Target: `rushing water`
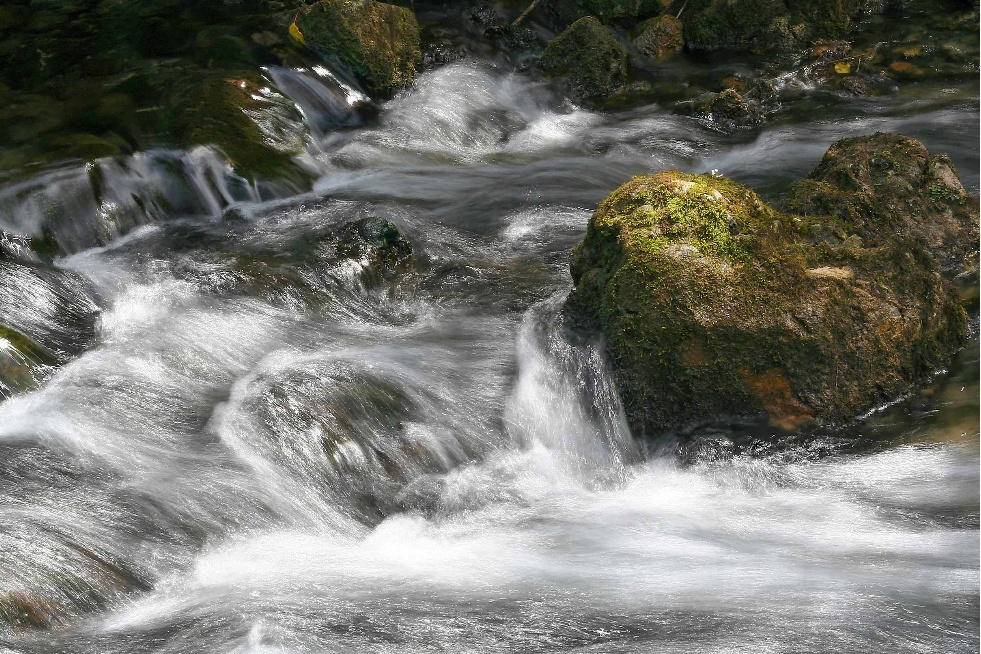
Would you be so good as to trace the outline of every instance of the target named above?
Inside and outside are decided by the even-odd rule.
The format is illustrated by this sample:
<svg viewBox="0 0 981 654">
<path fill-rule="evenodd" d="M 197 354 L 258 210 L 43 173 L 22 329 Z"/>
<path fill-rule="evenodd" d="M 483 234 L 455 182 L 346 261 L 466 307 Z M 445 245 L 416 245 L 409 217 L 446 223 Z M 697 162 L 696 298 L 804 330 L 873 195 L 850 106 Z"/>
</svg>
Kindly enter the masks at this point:
<svg viewBox="0 0 981 654">
<path fill-rule="evenodd" d="M 53 373 L 39 390 L 0 403 L 0 593 L 55 616 L 48 628 L 0 631 L 1 652 L 948 652 L 978 651 L 978 356 L 973 346 L 927 391 L 866 419 L 856 430 L 811 442 L 727 457 L 723 433 L 710 456 L 677 457 L 671 448 L 632 441 L 598 347 L 568 342 L 556 317 L 569 285 L 569 250 L 581 239 L 592 206 L 631 175 L 671 167 L 724 173 L 771 196 L 813 167 L 832 140 L 882 129 L 917 136 L 934 152 L 949 152 L 970 191 L 978 193 L 978 102 L 953 91 L 842 103 L 802 125 L 789 118 L 758 131 L 725 134 L 710 124 L 651 107 L 614 115 L 571 107 L 528 78 L 465 62 L 424 74 L 414 89 L 383 106 L 378 125 L 341 131 L 315 129 L 305 165 L 317 174 L 314 192 L 287 199 L 243 185 L 206 152 L 146 154 L 112 179 L 147 181 L 149 161 L 177 157 L 181 183 L 185 219 L 112 223 L 117 232 L 57 233 L 74 254 L 58 261 L 102 308 L 93 346 Z M 376 215 L 394 222 L 415 247 L 416 269 L 390 283 L 366 283 L 359 262 L 333 258 L 311 245 L 345 221 Z M 45 219 L 36 195 L 7 192 L 5 221 L 24 230 Z M 24 312 L 39 322 L 51 313 L 41 298 Z M 88 223 L 101 215 L 96 205 L 77 204 Z M 135 196 L 116 182 L 117 206 Z"/>
</svg>

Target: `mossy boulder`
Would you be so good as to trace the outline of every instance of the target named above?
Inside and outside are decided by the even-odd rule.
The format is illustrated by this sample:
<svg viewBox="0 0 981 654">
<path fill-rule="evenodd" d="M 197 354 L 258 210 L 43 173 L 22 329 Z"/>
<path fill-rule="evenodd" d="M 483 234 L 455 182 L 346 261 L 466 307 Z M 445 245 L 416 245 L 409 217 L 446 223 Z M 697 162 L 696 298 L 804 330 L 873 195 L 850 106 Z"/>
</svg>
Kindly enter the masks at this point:
<svg viewBox="0 0 981 654">
<path fill-rule="evenodd" d="M 377 94 L 388 95 L 411 84 L 422 61 L 420 46 L 420 29 L 413 12 L 405 8 L 372 0 L 321 0 L 301 9 L 296 18 L 296 23 L 302 34 L 306 45 L 322 56 L 328 58 L 336 57 L 348 65 L 369 90 Z"/>
<path fill-rule="evenodd" d="M 564 27 L 586 16 L 593 16 L 608 24 L 616 22 L 634 23 L 639 20 L 659 14 L 672 4 L 671 0 L 547 0 L 541 12 L 547 16 L 551 24 Z"/>
<path fill-rule="evenodd" d="M 651 436 L 695 424 L 738 418 L 764 417 L 773 428 L 789 430 L 842 423 L 907 391 L 917 380 L 946 365 L 966 335 L 966 315 L 949 281 L 939 273 L 937 260 L 916 236 L 899 234 L 868 244 L 846 228 L 837 242 L 813 238 L 813 221 L 783 213 L 763 202 L 754 192 L 725 178 L 672 172 L 633 179 L 604 200 L 591 219 L 585 239 L 573 254 L 572 273 L 575 285 L 565 311 L 575 329 L 598 332 L 604 339 L 631 427 L 639 435 Z"/>
<path fill-rule="evenodd" d="M 790 48 L 812 38 L 839 38 L 845 35 L 850 27 L 853 16 L 865 7 L 860 0 L 818 0 L 813 2 L 804 0 L 692 0 L 685 13 L 685 39 L 688 46 L 694 48 L 728 48 L 749 46 L 765 49 Z"/>
<path fill-rule="evenodd" d="M 589 16 L 577 21 L 549 43 L 542 55 L 540 62 L 542 69 L 551 76 L 562 78 L 568 93 L 574 100 L 582 102 L 595 102 L 611 95 L 626 82 L 627 64 L 627 51 L 610 28 L 603 25 L 594 17 Z"/>
<path fill-rule="evenodd" d="M 663 60 L 681 51 L 684 46 L 682 22 L 677 18 L 667 13 L 645 21 L 638 26 L 633 41 L 633 45 L 642 55 L 655 62 Z"/>
<path fill-rule="evenodd" d="M 964 189 L 949 158 L 943 154 L 932 156 L 918 140 L 895 134 L 879 134 L 841 140 L 832 145 L 814 171 L 805 179 L 794 184 L 787 205 L 793 211 L 808 217 L 825 216 L 824 225 L 840 232 L 844 230 L 859 236 L 866 247 L 879 247 L 900 238 L 915 240 L 925 248 L 944 269 L 963 269 L 976 255 L 978 244 L 978 201 Z"/>
<path fill-rule="evenodd" d="M 301 130 L 302 119 L 291 102 L 270 90 L 264 80 L 255 74 L 242 71 L 238 73 L 204 75 L 199 81 L 177 90 L 169 105 L 168 127 L 184 147 L 199 145 L 215 145 L 225 154 L 238 171 L 247 176 L 267 179 L 296 178 L 303 174 L 292 163 L 292 156 L 303 151 L 305 135 Z"/>
</svg>

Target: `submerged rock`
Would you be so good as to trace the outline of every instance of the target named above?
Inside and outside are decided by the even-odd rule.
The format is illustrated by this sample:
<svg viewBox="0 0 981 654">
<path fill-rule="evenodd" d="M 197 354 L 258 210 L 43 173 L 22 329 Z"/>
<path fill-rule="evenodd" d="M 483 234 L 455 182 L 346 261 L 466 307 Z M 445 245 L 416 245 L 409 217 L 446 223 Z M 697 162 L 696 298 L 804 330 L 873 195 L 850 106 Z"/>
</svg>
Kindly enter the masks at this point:
<svg viewBox="0 0 981 654">
<path fill-rule="evenodd" d="M 612 94 L 625 83 L 627 68 L 627 52 L 610 28 L 603 25 L 594 17 L 586 17 L 579 20 L 548 44 L 540 60 L 540 65 L 549 75 L 562 78 L 570 96 L 576 101 L 596 101 Z"/>
<path fill-rule="evenodd" d="M 573 253 L 572 271 L 575 287 L 567 302 L 567 316 L 578 329 L 596 330 L 604 337 L 630 424 L 638 435 L 651 435 L 690 424 L 764 415 L 772 426 L 786 430 L 844 422 L 906 392 L 919 379 L 945 366 L 966 336 L 966 315 L 950 283 L 939 273 L 940 263 L 954 255 L 952 241 L 933 237 L 935 215 L 902 205 L 902 199 L 878 205 L 884 224 L 905 226 L 872 231 L 845 212 L 845 216 L 802 218 L 775 210 L 750 190 L 723 177 L 668 172 L 633 179 L 609 196 L 594 213 L 584 241 Z M 951 233 L 974 234 L 970 248 L 977 243 L 977 203 L 963 196 L 967 210 L 947 214 Z M 834 145 L 828 156 L 852 149 L 850 170 L 858 174 L 872 164 L 874 148 L 854 150 L 851 140 Z M 921 168 L 917 198 L 929 197 L 932 182 L 925 168 Z M 851 175 L 836 178 L 839 194 L 848 193 Z M 825 222 L 831 224 L 837 238 L 816 238 Z M 823 178 L 832 166 L 823 162 L 814 175 Z"/>
<path fill-rule="evenodd" d="M 34 390 L 57 363 L 54 357 L 22 334 L 15 330 L 0 324 L 0 398 L 5 398 L 18 393 Z"/>
<path fill-rule="evenodd" d="M 420 29 L 413 12 L 408 9 L 372 0 L 357 1 L 345 0 L 321 0 L 313 4 L 304 6 L 297 15 L 296 23 L 302 33 L 306 45 L 322 56 L 329 58 L 336 57 L 349 66 L 370 91 L 383 95 L 389 95 L 411 84 L 422 61 L 420 46 Z"/>
<path fill-rule="evenodd" d="M 326 239 L 324 243 L 336 249 L 336 256 L 360 262 L 365 266 L 362 279 L 367 285 L 392 279 L 397 275 L 408 270 L 412 264 L 413 249 L 411 245 L 402 235 L 394 224 L 382 218 L 370 217 L 347 224 Z"/>
<path fill-rule="evenodd" d="M 0 401 L 15 394 L 33 390 L 57 368 L 92 345 L 95 341 L 98 311 L 93 291 L 83 279 L 72 273 L 54 268 L 37 260 L 31 260 L 32 251 L 17 252 L 17 259 L 0 248 Z M 12 235 L 4 234 L 0 242 L 11 243 Z"/>
</svg>

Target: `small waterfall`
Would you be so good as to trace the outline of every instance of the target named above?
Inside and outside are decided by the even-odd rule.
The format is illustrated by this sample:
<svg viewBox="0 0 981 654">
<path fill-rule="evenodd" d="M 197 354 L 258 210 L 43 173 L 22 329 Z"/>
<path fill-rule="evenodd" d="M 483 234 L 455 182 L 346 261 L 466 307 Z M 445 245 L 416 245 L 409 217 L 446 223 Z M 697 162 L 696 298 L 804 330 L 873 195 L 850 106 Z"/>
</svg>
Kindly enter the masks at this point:
<svg viewBox="0 0 981 654">
<path fill-rule="evenodd" d="M 216 150 L 200 147 L 187 152 L 173 151 L 150 151 L 122 157 L 97 160 L 81 166 L 59 169 L 4 187 L 0 192 L 0 226 L 16 233 L 52 241 L 60 252 L 71 253 L 110 243 L 138 226 L 174 218 L 194 216 L 217 219 L 224 209 L 237 202 L 259 201 L 263 189 L 238 175 Z"/>
</svg>

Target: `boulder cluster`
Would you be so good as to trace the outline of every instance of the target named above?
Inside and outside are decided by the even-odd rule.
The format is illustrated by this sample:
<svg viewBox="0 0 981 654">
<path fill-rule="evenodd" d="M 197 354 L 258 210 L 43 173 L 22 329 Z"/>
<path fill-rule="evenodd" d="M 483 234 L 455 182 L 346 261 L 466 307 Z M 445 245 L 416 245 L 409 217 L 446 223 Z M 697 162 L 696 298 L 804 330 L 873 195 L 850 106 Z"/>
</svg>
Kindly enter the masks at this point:
<svg viewBox="0 0 981 654">
<path fill-rule="evenodd" d="M 978 238 L 978 200 L 965 192 L 945 155 L 932 156 L 915 140 L 889 133 L 835 142 L 812 174 L 794 185 L 782 211 L 766 203 L 753 191 L 725 178 L 672 171 L 632 179 L 603 201 L 593 216 L 584 240 L 573 254 L 572 273 L 575 286 L 565 310 L 574 329 L 601 334 L 608 352 L 634 433 L 652 436 L 711 421 L 765 417 L 771 427 L 788 430 L 841 424 L 908 391 L 915 382 L 946 366 L 967 335 L 968 318 L 951 276 L 976 269 Z"/>
</svg>

